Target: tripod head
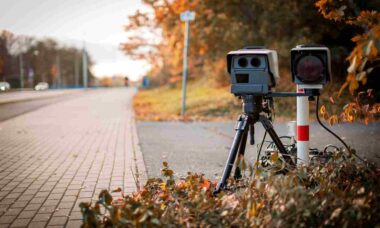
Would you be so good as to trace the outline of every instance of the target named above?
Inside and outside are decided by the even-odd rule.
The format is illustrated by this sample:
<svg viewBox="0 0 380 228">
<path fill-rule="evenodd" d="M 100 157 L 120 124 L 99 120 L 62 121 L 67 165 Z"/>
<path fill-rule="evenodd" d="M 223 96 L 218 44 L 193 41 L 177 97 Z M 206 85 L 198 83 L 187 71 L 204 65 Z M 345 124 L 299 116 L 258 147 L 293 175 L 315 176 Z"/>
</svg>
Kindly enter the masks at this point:
<svg viewBox="0 0 380 228">
<path fill-rule="evenodd" d="M 271 97 L 265 97 L 261 95 L 245 95 L 240 97 L 242 100 L 242 111 L 249 116 L 251 116 L 256 121 L 259 117 L 260 113 L 264 112 L 265 113 L 269 116 L 271 115 L 273 107 L 273 98 Z"/>
</svg>

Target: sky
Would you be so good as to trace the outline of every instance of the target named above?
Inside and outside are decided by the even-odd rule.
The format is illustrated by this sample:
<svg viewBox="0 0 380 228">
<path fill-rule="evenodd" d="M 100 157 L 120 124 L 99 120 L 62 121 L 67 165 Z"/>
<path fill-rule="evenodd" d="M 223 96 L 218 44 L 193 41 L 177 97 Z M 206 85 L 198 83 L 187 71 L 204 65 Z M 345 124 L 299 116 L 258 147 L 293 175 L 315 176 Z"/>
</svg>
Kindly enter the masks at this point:
<svg viewBox="0 0 380 228">
<path fill-rule="evenodd" d="M 18 35 L 30 35 L 39 38 L 49 37 L 57 39 L 62 44 L 75 46 L 81 49 L 83 42 L 95 63 L 92 72 L 98 77 L 119 74 L 123 74 L 129 76 L 132 80 L 136 80 L 143 75 L 150 68 L 146 62 L 133 60 L 124 55 L 118 48 L 119 44 L 126 40 L 126 34 L 123 30 L 123 26 L 128 22 L 128 16 L 133 14 L 137 10 L 145 11 L 146 10 L 140 0 L 0 0 L 0 30 L 4 29 L 12 32 Z"/>
</svg>

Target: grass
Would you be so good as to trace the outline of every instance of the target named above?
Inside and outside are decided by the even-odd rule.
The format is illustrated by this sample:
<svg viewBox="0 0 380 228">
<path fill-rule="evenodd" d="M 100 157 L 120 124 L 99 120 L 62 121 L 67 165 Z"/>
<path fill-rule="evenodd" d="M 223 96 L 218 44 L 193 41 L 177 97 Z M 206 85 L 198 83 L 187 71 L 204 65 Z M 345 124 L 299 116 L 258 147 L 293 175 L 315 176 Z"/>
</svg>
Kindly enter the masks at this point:
<svg viewBox="0 0 380 228">
<path fill-rule="evenodd" d="M 241 109 L 239 100 L 232 95 L 229 91 L 229 87 L 216 88 L 208 86 L 208 83 L 204 80 L 190 81 L 187 86 L 186 107 L 186 111 L 185 120 L 201 120 L 222 121 L 235 119 Z M 140 90 L 134 98 L 134 106 L 138 120 L 153 120 L 157 121 L 166 120 L 180 120 L 182 89 L 179 84 L 175 87 L 165 86 L 147 90 Z"/>
</svg>

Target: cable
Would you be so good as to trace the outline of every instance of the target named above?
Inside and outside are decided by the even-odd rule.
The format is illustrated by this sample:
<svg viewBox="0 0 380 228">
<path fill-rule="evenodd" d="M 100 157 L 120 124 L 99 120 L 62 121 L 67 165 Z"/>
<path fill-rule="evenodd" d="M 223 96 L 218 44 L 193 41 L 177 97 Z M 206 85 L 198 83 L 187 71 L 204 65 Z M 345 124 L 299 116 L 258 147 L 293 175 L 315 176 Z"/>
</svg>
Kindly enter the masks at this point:
<svg viewBox="0 0 380 228">
<path fill-rule="evenodd" d="M 257 154 L 257 162 L 259 160 L 261 153 L 262 147 L 264 143 L 267 133 L 266 129 L 261 143 L 260 146 L 259 150 Z"/>
<path fill-rule="evenodd" d="M 344 146 L 350 155 L 352 154 L 353 155 L 360 160 L 365 163 L 368 163 L 365 160 L 356 154 L 351 152 L 351 151 L 346 143 L 340 137 L 325 126 L 321 121 L 319 117 L 319 96 L 317 96 L 316 105 L 316 117 L 319 124 L 327 131 L 339 140 Z"/>
</svg>

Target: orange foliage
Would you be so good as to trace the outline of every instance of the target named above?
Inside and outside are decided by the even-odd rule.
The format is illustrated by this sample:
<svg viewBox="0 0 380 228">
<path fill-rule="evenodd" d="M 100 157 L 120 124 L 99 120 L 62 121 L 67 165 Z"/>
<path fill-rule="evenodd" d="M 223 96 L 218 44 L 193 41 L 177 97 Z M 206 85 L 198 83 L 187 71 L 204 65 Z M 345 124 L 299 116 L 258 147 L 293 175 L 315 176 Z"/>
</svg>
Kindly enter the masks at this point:
<svg viewBox="0 0 380 228">
<path fill-rule="evenodd" d="M 361 84 L 364 85 L 368 82 L 368 74 L 372 72 L 375 67 L 380 67 L 380 66 L 373 66 L 375 61 L 380 60 L 379 49 L 380 51 L 380 12 L 363 10 L 357 15 L 353 14 L 355 7 L 354 2 L 346 0 L 341 1 L 327 0 L 319 0 L 314 4 L 319 8 L 319 12 L 327 19 L 337 21 L 342 21 L 350 25 L 366 28 L 364 32 L 353 37 L 352 40 L 356 45 L 347 58 L 350 64 L 347 70 L 346 82 L 341 87 L 339 91 L 339 96 L 347 87 L 351 95 L 354 95 Z M 375 115 L 380 113 L 378 108 L 380 104 L 376 104 L 364 103 L 360 101 L 363 97 L 363 94 L 369 99 L 373 98 L 371 91 L 367 91 L 367 93 L 360 93 L 357 96 L 355 101 L 348 104 L 344 107 L 344 112 L 340 115 L 340 119 L 344 121 L 352 122 L 358 118 L 363 120 L 367 124 Z M 330 123 L 334 123 L 338 119 L 336 115 L 329 117 L 325 111 L 321 109 L 321 114 L 328 118 Z"/>
</svg>

